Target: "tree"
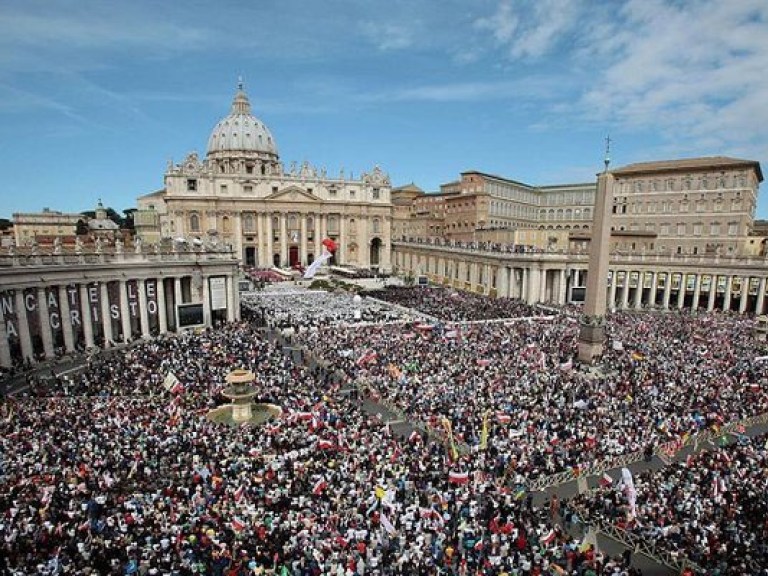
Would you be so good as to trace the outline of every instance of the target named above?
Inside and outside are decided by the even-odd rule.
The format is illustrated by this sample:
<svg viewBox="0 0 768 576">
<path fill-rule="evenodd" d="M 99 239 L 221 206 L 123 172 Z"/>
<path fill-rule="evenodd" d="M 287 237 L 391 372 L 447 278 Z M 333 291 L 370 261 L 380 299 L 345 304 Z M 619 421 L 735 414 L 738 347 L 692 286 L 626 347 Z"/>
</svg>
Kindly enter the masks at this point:
<svg viewBox="0 0 768 576">
<path fill-rule="evenodd" d="M 135 207 L 122 210 L 125 215 L 121 228 L 129 229 L 130 230 L 134 230 L 135 227 L 134 222 L 134 214 L 138 211 Z"/>
<path fill-rule="evenodd" d="M 90 231 L 88 225 L 84 219 L 79 219 L 76 224 L 76 234 L 79 236 L 88 235 Z"/>
</svg>

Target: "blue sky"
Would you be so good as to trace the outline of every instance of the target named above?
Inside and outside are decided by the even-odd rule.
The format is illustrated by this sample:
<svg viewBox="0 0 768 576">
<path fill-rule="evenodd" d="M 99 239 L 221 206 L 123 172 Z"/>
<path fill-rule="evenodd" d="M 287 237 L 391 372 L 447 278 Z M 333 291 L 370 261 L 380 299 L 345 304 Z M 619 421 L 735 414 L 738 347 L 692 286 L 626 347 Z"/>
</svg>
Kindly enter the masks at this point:
<svg viewBox="0 0 768 576">
<path fill-rule="evenodd" d="M 270 127 L 285 165 L 306 160 L 334 175 L 342 169 L 357 175 L 379 164 L 397 186 L 413 182 L 430 192 L 467 170 L 480 170 L 531 184 L 547 184 L 591 181 L 602 166 L 605 135 L 611 134 L 613 164 L 695 156 L 724 155 L 759 160 L 768 171 L 768 3 L 764 0 L 323 0 L 190 0 L 183 2 L 84 0 L 3 0 L 0 13 L 0 216 L 49 208 L 67 211 L 91 210 L 99 198 L 118 210 L 135 206 L 136 197 L 161 188 L 167 160 L 180 161 L 191 150 L 204 154 L 210 130 L 227 112 L 241 74 L 255 114 Z M 760 197 L 758 217 L 768 218 L 768 199 Z"/>
</svg>

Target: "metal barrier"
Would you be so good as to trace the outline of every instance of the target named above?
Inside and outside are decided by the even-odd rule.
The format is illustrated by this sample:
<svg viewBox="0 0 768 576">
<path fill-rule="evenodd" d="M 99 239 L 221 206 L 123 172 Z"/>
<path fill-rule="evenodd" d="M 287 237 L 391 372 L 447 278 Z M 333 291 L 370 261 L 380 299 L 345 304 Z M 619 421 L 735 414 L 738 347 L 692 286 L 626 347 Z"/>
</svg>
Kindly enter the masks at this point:
<svg viewBox="0 0 768 576">
<path fill-rule="evenodd" d="M 644 538 L 617 527 L 601 518 L 589 516 L 584 508 L 576 507 L 577 512 L 586 523 L 596 528 L 599 533 L 603 533 L 636 553 L 644 554 L 660 564 L 681 572 L 687 568 L 691 569 L 698 574 L 705 574 L 705 570 L 685 556 L 658 547 Z"/>
</svg>

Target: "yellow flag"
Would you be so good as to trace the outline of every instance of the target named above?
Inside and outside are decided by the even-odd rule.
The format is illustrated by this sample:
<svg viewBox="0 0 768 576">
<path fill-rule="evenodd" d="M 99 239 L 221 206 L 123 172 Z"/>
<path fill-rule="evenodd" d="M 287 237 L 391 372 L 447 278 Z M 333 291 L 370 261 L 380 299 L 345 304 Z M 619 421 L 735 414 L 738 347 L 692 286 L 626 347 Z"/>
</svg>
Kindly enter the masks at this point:
<svg viewBox="0 0 768 576">
<path fill-rule="evenodd" d="M 488 410 L 484 413 L 481 433 L 480 442 L 480 449 L 483 450 L 487 449 L 488 435 Z"/>
</svg>

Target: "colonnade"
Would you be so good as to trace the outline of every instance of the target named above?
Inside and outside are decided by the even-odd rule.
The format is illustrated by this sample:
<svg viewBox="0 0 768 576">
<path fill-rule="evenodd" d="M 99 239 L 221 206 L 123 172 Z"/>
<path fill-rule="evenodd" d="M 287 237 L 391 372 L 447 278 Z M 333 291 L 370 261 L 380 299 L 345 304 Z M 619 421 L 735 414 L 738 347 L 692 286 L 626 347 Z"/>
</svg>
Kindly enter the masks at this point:
<svg viewBox="0 0 768 576">
<path fill-rule="evenodd" d="M 584 301 L 588 263 L 586 254 L 484 252 L 421 244 L 395 243 L 394 265 L 400 273 L 427 276 L 432 282 L 492 296 L 516 298 L 531 304 L 540 303 L 564 304 Z M 762 314 L 766 312 L 766 290 L 768 286 L 768 268 L 762 259 L 736 258 L 696 262 L 679 258 L 659 259 L 627 265 L 618 257 L 611 260 L 607 291 L 607 307 L 611 309 L 641 309 L 648 308 L 669 309 L 722 310 L 746 313 Z"/>
<path fill-rule="evenodd" d="M 66 353 L 96 347 L 107 348 L 139 338 L 145 338 L 188 328 L 209 326 L 218 321 L 233 321 L 239 318 L 239 295 L 234 266 L 219 265 L 212 267 L 188 264 L 167 270 L 146 267 L 139 273 L 133 274 L 110 267 L 104 270 L 91 270 L 78 274 L 64 267 L 22 267 L 0 272 L 0 366 L 9 367 L 21 362 L 42 360 Z"/>
</svg>

